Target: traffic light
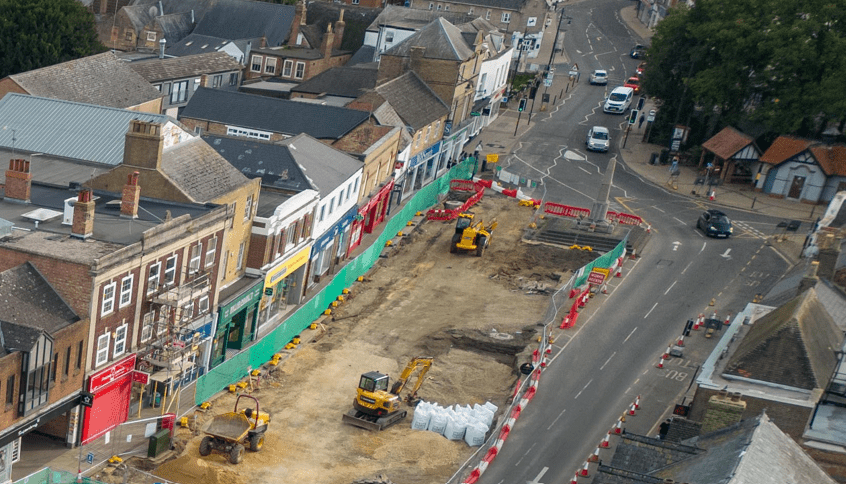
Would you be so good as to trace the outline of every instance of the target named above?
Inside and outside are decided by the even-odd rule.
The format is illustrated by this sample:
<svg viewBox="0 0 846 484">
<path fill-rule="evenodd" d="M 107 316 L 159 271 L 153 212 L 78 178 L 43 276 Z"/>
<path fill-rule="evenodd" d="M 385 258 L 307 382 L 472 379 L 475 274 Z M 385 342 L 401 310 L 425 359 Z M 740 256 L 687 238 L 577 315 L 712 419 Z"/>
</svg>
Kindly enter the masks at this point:
<svg viewBox="0 0 846 484">
<path fill-rule="evenodd" d="M 635 109 L 633 109 L 630 114 L 629 121 L 629 125 L 633 125 L 636 123 L 638 116 L 639 111 Z"/>
<path fill-rule="evenodd" d="M 520 112 L 524 111 L 527 101 L 527 99 L 519 99 L 518 112 Z"/>
<path fill-rule="evenodd" d="M 645 97 L 641 96 L 638 101 L 637 108 L 637 110 L 642 110 L 645 102 Z"/>
</svg>

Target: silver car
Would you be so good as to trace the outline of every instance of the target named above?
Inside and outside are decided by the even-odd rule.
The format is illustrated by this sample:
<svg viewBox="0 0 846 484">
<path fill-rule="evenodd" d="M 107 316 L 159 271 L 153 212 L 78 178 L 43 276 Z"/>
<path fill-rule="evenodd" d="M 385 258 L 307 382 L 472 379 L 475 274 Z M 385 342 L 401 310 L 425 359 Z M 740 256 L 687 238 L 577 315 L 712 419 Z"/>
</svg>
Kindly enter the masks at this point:
<svg viewBox="0 0 846 484">
<path fill-rule="evenodd" d="M 599 126 L 594 126 L 589 131 L 586 138 L 587 149 L 593 151 L 607 152 L 610 144 L 610 136 L 609 131 L 607 128 Z"/>
<path fill-rule="evenodd" d="M 590 77 L 590 85 L 607 85 L 608 80 L 607 71 L 603 70 L 595 70 Z"/>
</svg>

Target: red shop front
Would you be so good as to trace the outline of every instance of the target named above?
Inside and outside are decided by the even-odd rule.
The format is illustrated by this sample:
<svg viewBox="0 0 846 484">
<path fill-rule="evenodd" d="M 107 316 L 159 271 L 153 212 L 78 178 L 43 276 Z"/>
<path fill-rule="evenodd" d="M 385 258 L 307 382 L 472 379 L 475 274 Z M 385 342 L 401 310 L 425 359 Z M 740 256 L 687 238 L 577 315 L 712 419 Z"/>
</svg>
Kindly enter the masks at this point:
<svg viewBox="0 0 846 484">
<path fill-rule="evenodd" d="M 132 388 L 132 375 L 136 360 L 136 355 L 132 354 L 111 366 L 91 375 L 88 380 L 87 391 L 94 394 L 93 407 L 86 408 L 82 434 L 82 443 L 86 444 L 94 440 L 127 420 Z"/>
<path fill-rule="evenodd" d="M 394 186 L 394 180 L 392 179 L 380 189 L 377 194 L 372 197 L 369 202 L 360 209 L 352 227 L 349 251 L 354 250 L 361 242 L 362 237 L 364 233 L 372 233 L 375 227 L 381 223 L 385 219 L 389 198 Z"/>
</svg>

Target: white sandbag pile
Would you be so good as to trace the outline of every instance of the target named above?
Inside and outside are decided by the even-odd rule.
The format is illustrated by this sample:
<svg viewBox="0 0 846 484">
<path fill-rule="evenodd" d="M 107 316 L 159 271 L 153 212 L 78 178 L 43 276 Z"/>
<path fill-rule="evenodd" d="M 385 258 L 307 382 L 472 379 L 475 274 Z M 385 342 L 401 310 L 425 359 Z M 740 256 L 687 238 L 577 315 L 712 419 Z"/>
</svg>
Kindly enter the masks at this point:
<svg viewBox="0 0 846 484">
<path fill-rule="evenodd" d="M 422 401 L 415 407 L 412 423 L 412 430 L 427 430 L 440 434 L 450 440 L 464 440 L 469 446 L 481 446 L 484 442 L 485 436 L 492 424 L 495 413 L 498 407 L 490 402 L 486 402 L 483 406 L 476 403 L 473 407 L 456 405 L 448 407 L 443 407 L 435 403 Z"/>
</svg>

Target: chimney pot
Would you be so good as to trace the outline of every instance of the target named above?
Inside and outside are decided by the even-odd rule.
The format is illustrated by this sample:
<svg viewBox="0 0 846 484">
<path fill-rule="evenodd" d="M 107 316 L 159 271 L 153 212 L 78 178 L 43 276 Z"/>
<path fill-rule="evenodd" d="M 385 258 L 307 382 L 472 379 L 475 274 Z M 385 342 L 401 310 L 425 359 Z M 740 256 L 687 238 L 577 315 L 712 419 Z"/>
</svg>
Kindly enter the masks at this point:
<svg viewBox="0 0 846 484">
<path fill-rule="evenodd" d="M 735 392 L 731 394 L 731 401 L 734 402 L 739 402 L 742 396 L 743 395 L 739 392 Z"/>
</svg>

